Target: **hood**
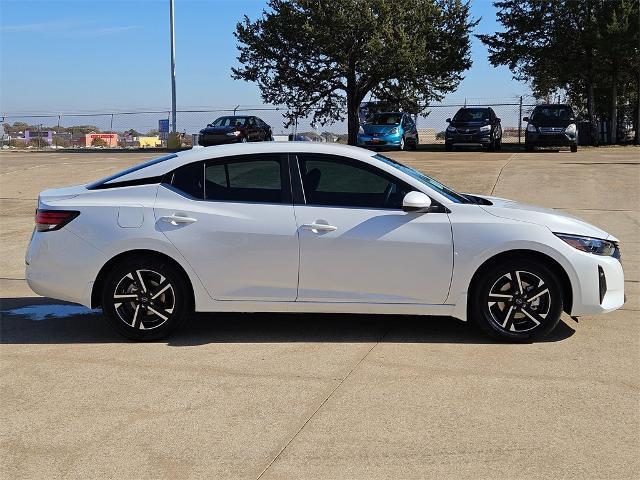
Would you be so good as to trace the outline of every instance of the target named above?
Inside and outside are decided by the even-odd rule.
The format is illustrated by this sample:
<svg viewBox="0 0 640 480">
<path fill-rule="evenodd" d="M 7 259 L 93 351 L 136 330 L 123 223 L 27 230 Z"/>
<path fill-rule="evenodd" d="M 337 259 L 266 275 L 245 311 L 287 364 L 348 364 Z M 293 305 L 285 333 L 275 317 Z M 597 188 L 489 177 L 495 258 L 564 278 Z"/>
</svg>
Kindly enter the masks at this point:
<svg viewBox="0 0 640 480">
<path fill-rule="evenodd" d="M 387 134 L 394 128 L 402 129 L 400 125 L 381 125 L 367 124 L 363 124 L 362 127 L 365 133 L 368 134 L 378 133 L 379 134 Z"/>
<path fill-rule="evenodd" d="M 201 130 L 200 129 L 200 133 L 216 133 L 221 134 L 226 133 L 237 130 L 244 131 L 245 127 L 243 126 L 208 126 Z"/>
<path fill-rule="evenodd" d="M 481 121 L 452 121 L 451 120 L 450 125 L 456 128 L 478 128 L 485 125 L 490 125 L 490 122 L 487 120 L 483 120 Z"/>
<path fill-rule="evenodd" d="M 571 124 L 577 123 L 577 120 L 559 119 L 550 119 L 547 118 L 539 120 L 535 120 L 529 119 L 529 123 L 537 127 L 561 127 L 565 128 Z"/>
<path fill-rule="evenodd" d="M 530 205 L 506 199 L 496 197 L 473 195 L 488 201 L 493 205 L 479 205 L 482 209 L 491 214 L 498 217 L 531 223 L 539 225 L 545 226 L 555 233 L 564 233 L 606 239 L 613 241 L 617 241 L 617 239 L 601 229 L 590 224 L 581 219 L 557 210 Z"/>
</svg>

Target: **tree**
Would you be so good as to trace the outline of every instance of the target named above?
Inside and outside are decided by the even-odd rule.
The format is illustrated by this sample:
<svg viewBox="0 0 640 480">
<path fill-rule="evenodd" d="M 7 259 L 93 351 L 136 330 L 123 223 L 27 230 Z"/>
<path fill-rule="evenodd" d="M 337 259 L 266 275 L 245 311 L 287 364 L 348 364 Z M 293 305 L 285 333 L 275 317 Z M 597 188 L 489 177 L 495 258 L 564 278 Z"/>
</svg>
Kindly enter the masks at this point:
<svg viewBox="0 0 640 480">
<path fill-rule="evenodd" d="M 109 144 L 103 139 L 99 137 L 96 137 L 92 139 L 91 144 L 92 147 L 102 147 L 104 148 L 109 146 Z"/>
<path fill-rule="evenodd" d="M 400 2 L 380 0 L 270 0 L 266 11 L 254 23 L 247 17 L 236 26 L 240 67 L 232 69 L 232 78 L 258 83 L 265 102 L 286 105 L 287 127 L 299 118 L 311 116 L 313 126 L 344 119 L 346 110 L 349 143 L 355 145 L 359 126 L 358 107 L 369 93 L 381 100 L 389 101 L 412 113 L 425 113 L 431 101 L 440 100 L 444 94 L 454 90 L 462 79 L 462 73 L 471 66 L 469 32 L 478 22 L 469 19 L 469 4 L 459 0 L 404 0 Z"/>
<path fill-rule="evenodd" d="M 529 82 L 536 96 L 545 97 L 558 90 L 565 91 L 574 104 L 585 110 L 591 124 L 592 140 L 596 139 L 596 116 L 610 118 L 614 125 L 618 115 L 617 111 L 618 85 L 621 78 L 625 77 L 639 55 L 638 16 L 638 0 L 500 0 L 493 4 L 498 9 L 497 18 L 505 30 L 489 35 L 477 35 L 489 50 L 489 60 L 494 65 L 507 65 L 513 73 L 515 79 Z M 599 108 L 599 92 L 606 88 L 610 93 L 608 101 L 610 108 Z"/>
</svg>

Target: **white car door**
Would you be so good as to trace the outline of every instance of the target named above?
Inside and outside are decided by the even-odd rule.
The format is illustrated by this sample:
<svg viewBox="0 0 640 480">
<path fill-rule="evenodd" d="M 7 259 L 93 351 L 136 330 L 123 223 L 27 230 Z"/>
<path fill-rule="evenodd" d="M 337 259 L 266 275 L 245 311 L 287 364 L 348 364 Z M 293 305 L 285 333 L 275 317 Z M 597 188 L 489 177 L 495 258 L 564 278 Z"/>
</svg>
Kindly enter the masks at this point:
<svg viewBox="0 0 640 480">
<path fill-rule="evenodd" d="M 453 261 L 452 233 L 449 219 L 443 208 L 440 213 L 405 213 L 401 208 L 403 195 L 415 188 L 385 172 L 363 162 L 331 155 L 297 154 L 304 195 L 304 204 L 295 204 L 295 212 L 300 236 L 300 270 L 298 292 L 298 301 L 443 304 L 446 300 L 451 280 Z"/>
<path fill-rule="evenodd" d="M 297 230 L 294 215 L 286 155 L 256 154 L 222 158 L 183 166 L 174 172 L 170 185 L 163 184 L 159 187 L 155 208 L 157 226 L 177 248 L 195 270 L 212 297 L 217 300 L 270 301 L 295 301 L 297 290 L 299 256 Z"/>
</svg>

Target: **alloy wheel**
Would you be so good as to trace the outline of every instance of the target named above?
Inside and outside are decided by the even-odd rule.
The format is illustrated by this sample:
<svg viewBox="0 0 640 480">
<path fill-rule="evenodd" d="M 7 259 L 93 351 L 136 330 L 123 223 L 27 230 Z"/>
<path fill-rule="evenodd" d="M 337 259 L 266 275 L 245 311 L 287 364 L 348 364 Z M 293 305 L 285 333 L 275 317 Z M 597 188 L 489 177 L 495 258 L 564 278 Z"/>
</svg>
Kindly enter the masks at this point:
<svg viewBox="0 0 640 480">
<path fill-rule="evenodd" d="M 166 323 L 173 314 L 176 304 L 176 299 L 174 287 L 162 274 L 156 271 L 147 269 L 137 269 L 126 274 L 117 284 L 113 296 L 113 306 L 119 318 L 129 327 L 141 330 L 149 330 L 157 328 Z"/>
<path fill-rule="evenodd" d="M 530 272 L 522 270 L 515 270 L 504 274 L 497 279 L 489 290 L 487 305 L 491 320 L 501 329 L 510 332 L 521 333 L 533 330 L 545 322 L 551 308 L 551 291 L 545 282 L 538 276 Z"/>
</svg>

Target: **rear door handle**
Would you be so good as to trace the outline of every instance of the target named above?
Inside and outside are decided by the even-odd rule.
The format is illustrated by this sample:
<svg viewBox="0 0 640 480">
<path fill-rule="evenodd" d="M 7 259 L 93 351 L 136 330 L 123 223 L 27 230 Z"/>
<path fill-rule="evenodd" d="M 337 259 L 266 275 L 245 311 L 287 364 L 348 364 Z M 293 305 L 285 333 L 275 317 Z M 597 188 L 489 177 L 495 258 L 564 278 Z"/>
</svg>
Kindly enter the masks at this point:
<svg viewBox="0 0 640 480">
<path fill-rule="evenodd" d="M 173 225 L 184 224 L 189 224 L 193 223 L 197 221 L 197 219 L 190 217 L 177 215 L 173 215 L 160 217 L 163 222 L 169 223 Z"/>
<path fill-rule="evenodd" d="M 302 223 L 301 228 L 312 231 L 313 233 L 326 232 L 336 231 L 337 227 L 332 225 L 317 223 L 311 223 L 309 224 L 303 224 Z"/>
</svg>

